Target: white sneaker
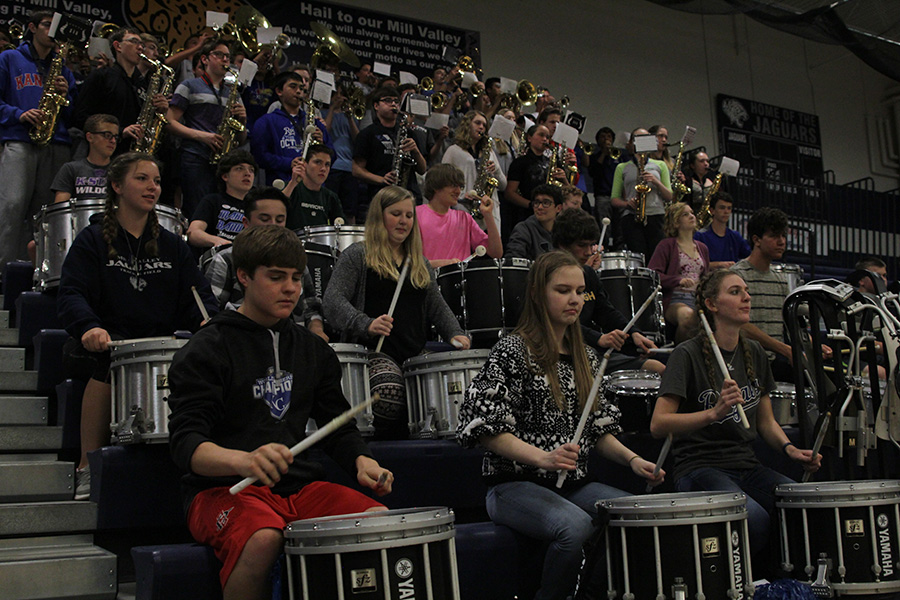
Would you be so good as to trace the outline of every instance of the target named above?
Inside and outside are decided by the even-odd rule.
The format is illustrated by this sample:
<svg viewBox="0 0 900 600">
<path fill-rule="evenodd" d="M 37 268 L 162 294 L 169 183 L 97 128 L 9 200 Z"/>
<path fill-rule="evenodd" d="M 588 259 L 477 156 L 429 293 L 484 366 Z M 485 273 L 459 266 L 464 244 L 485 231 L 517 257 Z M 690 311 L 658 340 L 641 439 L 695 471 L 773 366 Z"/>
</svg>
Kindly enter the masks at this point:
<svg viewBox="0 0 900 600">
<path fill-rule="evenodd" d="M 76 485 L 74 497 L 74 500 L 90 500 L 91 477 L 89 465 L 82 469 L 76 469 Z"/>
</svg>

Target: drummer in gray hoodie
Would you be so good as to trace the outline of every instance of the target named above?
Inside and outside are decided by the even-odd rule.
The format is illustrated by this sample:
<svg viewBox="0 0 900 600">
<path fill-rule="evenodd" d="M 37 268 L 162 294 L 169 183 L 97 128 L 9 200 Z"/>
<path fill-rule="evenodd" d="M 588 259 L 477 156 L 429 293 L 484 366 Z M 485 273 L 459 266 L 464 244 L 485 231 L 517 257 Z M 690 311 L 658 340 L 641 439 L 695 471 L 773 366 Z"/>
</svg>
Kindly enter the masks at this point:
<svg viewBox="0 0 900 600">
<path fill-rule="evenodd" d="M 512 257 L 525 258 L 533 261 L 539 256 L 553 248 L 551 232 L 556 218 L 563 208 L 564 198 L 560 187 L 548 184 L 543 184 L 538 186 L 533 190 L 531 203 L 534 214 L 515 226 L 505 247 L 504 257 Z"/>
</svg>

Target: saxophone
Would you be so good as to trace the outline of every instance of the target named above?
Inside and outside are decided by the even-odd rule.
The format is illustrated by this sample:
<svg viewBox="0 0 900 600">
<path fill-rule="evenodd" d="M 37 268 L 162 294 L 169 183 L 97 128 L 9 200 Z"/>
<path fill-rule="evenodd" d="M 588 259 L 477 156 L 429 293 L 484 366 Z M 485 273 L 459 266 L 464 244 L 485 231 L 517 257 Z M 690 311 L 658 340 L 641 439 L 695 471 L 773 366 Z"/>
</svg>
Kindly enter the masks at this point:
<svg viewBox="0 0 900 600">
<path fill-rule="evenodd" d="M 568 149 L 565 143 L 562 143 L 560 150 L 560 156 L 562 160 L 562 167 L 564 170 L 566 179 L 569 185 L 575 185 L 578 174 L 578 168 L 577 164 L 570 164 L 565 160 L 568 156 Z"/>
<path fill-rule="evenodd" d="M 407 159 L 406 153 L 401 150 L 401 146 L 407 137 L 407 115 L 403 112 L 399 112 L 396 118 L 400 121 L 394 146 L 394 153 L 391 170 L 394 174 L 395 178 L 395 185 L 406 188 L 406 181 L 404 164 Z"/>
<path fill-rule="evenodd" d="M 722 182 L 723 177 L 723 173 L 718 173 L 712 185 L 704 196 L 702 205 L 699 212 L 698 221 L 701 228 L 706 227 L 712 219 L 710 204 L 712 197 L 718 192 Z"/>
<path fill-rule="evenodd" d="M 61 75 L 66 54 L 69 48 L 68 44 L 60 43 L 58 52 L 52 60 L 49 68 L 43 80 L 41 97 L 39 101 L 38 109 L 44 113 L 41 120 L 29 133 L 30 138 L 36 145 L 45 146 L 51 141 L 55 133 L 60 111 L 63 107 L 68 106 L 69 102 L 65 95 L 57 93 L 54 88 L 56 78 Z"/>
<path fill-rule="evenodd" d="M 165 115 L 158 112 L 154 107 L 152 102 L 155 95 L 160 93 L 164 96 L 170 95 L 174 86 L 175 77 L 174 70 L 160 61 L 150 59 L 142 54 L 142 58 L 148 61 L 155 69 L 148 83 L 147 95 L 137 122 L 143 128 L 143 136 L 137 140 L 133 148 L 134 151 L 154 154 L 162 138 L 163 128 L 168 122 Z"/>
<path fill-rule="evenodd" d="M 561 161 L 559 155 L 560 145 L 556 145 L 551 148 L 550 160 L 547 172 L 545 183 L 551 185 L 558 187 L 562 187 L 563 183 L 554 178 L 553 175 L 554 170 L 559 167 Z"/>
<path fill-rule="evenodd" d="M 221 136 L 223 140 L 222 148 L 218 151 L 211 154 L 210 159 L 210 164 L 217 164 L 221 159 L 225 155 L 234 148 L 236 135 L 246 130 L 244 126 L 240 121 L 231 116 L 231 111 L 238 98 L 238 72 L 234 69 L 229 68 L 228 72 L 233 78 L 233 82 L 223 113 L 223 117 L 217 130 L 217 135 Z M 228 74 L 223 81 L 223 85 L 228 81 Z"/>
<path fill-rule="evenodd" d="M 492 196 L 500 182 L 488 172 L 487 168 L 491 155 L 494 143 L 494 138 L 487 137 L 482 149 L 479 159 L 478 170 L 474 190 L 479 198 L 472 201 L 472 207 L 469 213 L 475 218 L 483 218 L 480 208 L 481 201 L 480 197 L 487 196 Z"/>
<path fill-rule="evenodd" d="M 676 176 L 681 170 L 683 158 L 684 144 L 682 140 L 679 144 L 679 149 L 672 172 L 673 200 L 675 202 L 680 202 L 684 196 L 691 192 L 686 184 L 678 180 Z"/>
<path fill-rule="evenodd" d="M 635 187 L 637 206 L 636 220 L 643 225 L 647 223 L 646 207 L 647 201 L 647 196 L 651 190 L 651 186 L 644 182 L 643 178 L 647 158 L 645 153 L 638 154 L 638 172 L 637 183 Z"/>
</svg>

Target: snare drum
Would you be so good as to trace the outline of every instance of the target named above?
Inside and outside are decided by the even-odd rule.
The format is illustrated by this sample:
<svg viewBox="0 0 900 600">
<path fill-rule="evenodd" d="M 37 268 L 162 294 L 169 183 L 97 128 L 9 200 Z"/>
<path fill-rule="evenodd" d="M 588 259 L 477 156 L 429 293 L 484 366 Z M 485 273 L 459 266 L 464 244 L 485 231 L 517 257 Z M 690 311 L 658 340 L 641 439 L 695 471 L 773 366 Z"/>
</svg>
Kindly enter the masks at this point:
<svg viewBox="0 0 900 600">
<path fill-rule="evenodd" d="M 637 269 L 645 266 L 644 254 L 638 252 L 624 251 L 618 252 L 606 252 L 602 254 L 601 261 L 600 270 L 623 269 Z"/>
<path fill-rule="evenodd" d="M 90 224 L 90 216 L 104 212 L 105 200 L 101 199 L 73 200 L 44 206 L 35 217 L 36 265 L 34 277 L 36 289 L 45 290 L 58 287 L 63 263 L 68 251 L 78 234 Z M 184 230 L 180 210 L 171 207 L 157 204 L 155 208 L 160 226 L 181 237 Z"/>
<path fill-rule="evenodd" d="M 779 514 L 783 569 L 797 579 L 811 581 L 816 577 L 818 559 L 822 553 L 831 561 L 830 579 L 833 588 L 840 594 L 868 594 L 900 591 L 900 564 L 897 559 L 900 548 L 900 481 L 870 481 L 861 481 L 781 484 L 776 489 L 776 505 Z"/>
<path fill-rule="evenodd" d="M 799 424 L 798 412 L 798 408 L 796 400 L 796 388 L 795 384 L 783 382 L 776 382 L 776 389 L 770 393 L 770 398 L 773 411 L 776 420 L 779 425 L 795 426 Z M 818 416 L 818 408 L 816 404 L 811 390 L 807 388 L 805 392 L 807 411 L 810 415 L 812 422 L 815 422 Z"/>
<path fill-rule="evenodd" d="M 370 399 L 368 357 L 368 350 L 360 344 L 332 343 L 331 347 L 335 352 L 340 362 L 342 371 L 341 384 L 343 394 L 352 407 L 356 407 Z M 372 406 L 356 415 L 357 426 L 362 436 L 371 436 L 374 432 Z"/>
<path fill-rule="evenodd" d="M 770 267 L 772 271 L 782 274 L 787 282 L 788 283 L 789 291 L 791 291 L 804 284 L 803 277 L 804 273 L 803 269 L 800 265 L 779 263 L 773 263 Z"/>
<path fill-rule="evenodd" d="M 482 367 L 490 354 L 490 350 L 482 349 L 433 353 L 410 358 L 403 365 L 411 437 L 420 439 L 445 438 L 455 438 L 458 424 L 458 411 L 468 385 Z"/>
<path fill-rule="evenodd" d="M 639 309 L 650 294 L 654 292 L 659 282 L 659 276 L 654 270 L 645 268 L 630 268 L 628 269 L 609 269 L 601 270 L 598 274 L 611 302 L 629 321 Z M 664 342 L 665 324 L 662 307 L 661 294 L 657 294 L 657 298 L 646 310 L 636 324 L 636 328 L 659 345 Z"/>
<path fill-rule="evenodd" d="M 169 392 L 168 371 L 175 352 L 186 344 L 188 340 L 161 337 L 118 341 L 110 351 L 111 399 L 112 419 L 111 428 L 113 444 L 168 443 L 168 425 L 169 407 L 167 403 Z"/>
<path fill-rule="evenodd" d="M 607 401 L 618 406 L 621 413 L 620 424 L 624 432 L 649 432 L 652 415 L 658 395 L 661 382 L 660 374 L 637 370 L 625 370 L 613 373 L 604 377 L 604 388 Z"/>
<path fill-rule="evenodd" d="M 752 598 L 752 581 L 745 495 L 741 494 L 704 492 L 690 492 L 626 497 L 600 501 L 597 506 L 608 510 L 610 521 L 606 533 L 608 592 L 609 599 L 640 600 L 659 598 L 705 598 L 709 600 Z"/>
<path fill-rule="evenodd" d="M 474 346 L 490 348 L 502 336 L 515 328 L 525 298 L 527 275 L 532 261 L 520 258 L 493 259 L 481 257 L 466 263 L 456 263 L 438 269 L 437 280 L 441 293 Z"/>
<path fill-rule="evenodd" d="M 313 282 L 313 287 L 317 298 L 322 299 L 333 271 L 337 258 L 340 253 L 336 248 L 308 240 L 303 240 L 308 262 L 308 269 Z"/>
<path fill-rule="evenodd" d="M 296 233 L 304 243 L 308 241 L 333 249 L 337 252 L 342 252 L 351 245 L 357 242 L 364 241 L 364 226 L 358 225 L 325 225 L 327 226 L 306 227 L 296 230 Z"/>
<path fill-rule="evenodd" d="M 284 530 L 290 600 L 308 600 L 350 598 L 415 598 L 439 600 L 460 600 L 456 558 L 454 516 L 450 508 L 428 507 L 353 514 L 293 521 Z"/>
</svg>

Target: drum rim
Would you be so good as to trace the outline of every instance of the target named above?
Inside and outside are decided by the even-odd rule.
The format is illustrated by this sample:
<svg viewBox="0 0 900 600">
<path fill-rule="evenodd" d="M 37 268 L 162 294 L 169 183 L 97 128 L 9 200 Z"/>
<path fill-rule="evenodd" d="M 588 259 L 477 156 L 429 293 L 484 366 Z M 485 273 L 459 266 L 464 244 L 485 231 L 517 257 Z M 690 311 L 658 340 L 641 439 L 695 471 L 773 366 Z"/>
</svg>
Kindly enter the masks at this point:
<svg viewBox="0 0 900 600">
<path fill-rule="evenodd" d="M 454 263 L 440 267 L 436 270 L 438 278 L 452 274 L 460 274 L 468 272 L 507 270 L 528 272 L 530 269 L 530 261 L 516 257 L 507 257 L 511 260 L 524 260 L 528 263 L 518 264 L 508 264 L 504 262 L 507 259 L 501 259 L 489 258 L 485 260 L 493 261 L 491 266 L 485 261 L 478 263 L 473 263 L 475 266 L 469 266 L 470 263 Z"/>
<path fill-rule="evenodd" d="M 285 526 L 284 535 L 286 539 L 311 538 L 351 537 L 369 533 L 381 532 L 388 527 L 397 532 L 448 525 L 452 528 L 455 521 L 455 515 L 451 508 L 434 506 L 433 507 L 405 508 L 372 512 L 361 512 L 342 515 L 335 515 L 292 521 Z"/>
<path fill-rule="evenodd" d="M 455 538 L 455 529 L 452 524 L 430 525 L 420 525 L 419 529 L 427 529 L 427 532 L 416 535 L 413 528 L 389 531 L 399 533 L 398 537 L 386 535 L 380 530 L 353 533 L 349 532 L 341 536 L 323 536 L 302 538 L 285 534 L 285 546 L 284 550 L 286 555 L 302 555 L 342 554 L 352 552 L 362 552 L 410 546 L 422 546 L 426 544 L 448 540 Z M 378 536 L 382 539 L 368 541 L 358 541 L 354 543 L 345 543 L 360 536 Z M 316 542 L 308 546 L 302 542 Z M 332 543 L 339 540 L 344 543 Z"/>
<path fill-rule="evenodd" d="M 664 512 L 676 512 L 686 509 L 706 507 L 711 508 L 743 507 L 746 514 L 746 495 L 742 493 L 720 492 L 699 492 L 681 492 L 657 494 L 642 496 L 626 496 L 598 501 L 597 505 L 604 507 L 611 515 L 632 515 L 647 514 L 652 509 L 654 515 Z M 678 500 L 689 501 L 689 503 L 670 504 Z M 676 519 L 665 519 L 669 521 Z"/>
<path fill-rule="evenodd" d="M 795 498 L 799 501 L 803 499 L 810 499 L 819 497 L 830 492 L 839 496 L 845 503 L 851 497 L 875 493 L 881 494 L 894 493 L 900 498 L 900 480 L 856 480 L 850 481 L 793 483 L 779 484 L 775 489 L 775 494 L 777 499 Z M 820 507 L 825 505 L 823 500 L 818 500 L 812 503 Z M 795 505 L 800 502 L 790 502 L 789 505 Z"/>
<path fill-rule="evenodd" d="M 370 352 L 364 345 L 360 344 L 344 342 L 329 342 L 329 346 L 337 353 L 338 351 L 351 352 L 355 352 L 357 351 L 368 356 L 369 352 Z"/>
<path fill-rule="evenodd" d="M 189 339 L 169 337 L 161 337 L 157 338 L 138 338 L 134 340 L 117 340 L 114 348 L 111 348 L 110 353 L 111 359 L 120 355 L 136 352 L 140 352 L 155 351 L 174 348 L 175 350 L 179 349 L 188 343 Z"/>
<path fill-rule="evenodd" d="M 449 362 L 455 359 L 465 360 L 478 357 L 482 357 L 486 360 L 489 356 L 491 351 L 490 349 L 470 349 L 466 350 L 457 350 L 445 352 L 435 352 L 427 354 L 423 354 L 410 358 L 403 362 L 402 368 L 405 370 L 422 364 L 427 364 L 445 362 Z M 438 360 L 426 360 L 430 358 Z"/>
</svg>

